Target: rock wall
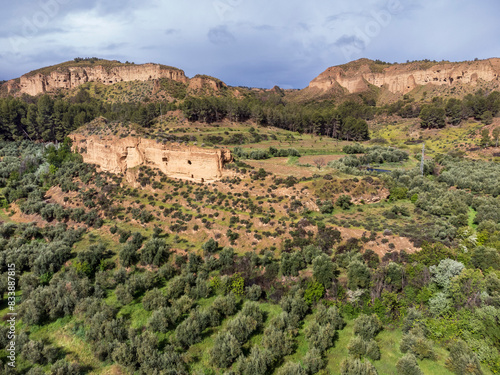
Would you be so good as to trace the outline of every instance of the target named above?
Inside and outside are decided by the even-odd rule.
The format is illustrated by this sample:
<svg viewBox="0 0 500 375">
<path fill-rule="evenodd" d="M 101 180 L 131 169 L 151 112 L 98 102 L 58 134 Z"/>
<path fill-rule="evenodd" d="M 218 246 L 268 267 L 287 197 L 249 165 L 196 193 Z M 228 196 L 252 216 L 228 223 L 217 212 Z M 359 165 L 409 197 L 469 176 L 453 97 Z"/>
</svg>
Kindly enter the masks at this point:
<svg viewBox="0 0 500 375">
<path fill-rule="evenodd" d="M 469 84 L 475 84 L 478 80 L 491 81 L 500 81 L 500 58 L 495 58 L 486 60 L 460 63 L 439 63 L 427 69 L 412 69 L 411 64 L 396 64 L 385 67 L 381 73 L 370 71 L 370 60 L 359 60 L 356 69 L 350 69 L 348 65 L 331 67 L 310 82 L 309 88 L 315 88 L 326 91 L 338 84 L 351 93 L 363 92 L 367 90 L 370 84 L 380 87 L 384 87 L 393 93 L 406 94 L 421 85 L 453 85 L 458 83 Z"/>
<path fill-rule="evenodd" d="M 112 68 L 108 68 L 98 65 L 91 67 L 70 67 L 57 69 L 48 74 L 23 75 L 20 79 L 19 84 L 12 82 L 7 86 L 10 93 L 14 87 L 20 90 L 20 94 L 26 93 L 33 96 L 51 91 L 59 88 L 66 89 L 71 89 L 87 82 L 97 82 L 109 85 L 117 82 L 138 80 L 139 81 L 153 80 L 162 78 L 166 78 L 185 83 L 189 81 L 184 72 L 174 68 L 167 68 L 157 64 L 144 64 L 142 65 L 126 65 Z"/>
<path fill-rule="evenodd" d="M 84 136 L 77 133 L 70 136 L 73 141 L 73 149 L 80 153 L 86 163 L 95 164 L 102 170 L 117 174 L 124 173 L 133 168 L 142 165 L 146 165 L 153 168 L 157 168 L 170 177 L 193 180 L 199 182 L 204 182 L 218 179 L 222 177 L 224 164 L 233 161 L 230 151 L 226 149 L 205 149 L 194 146 L 186 146 L 175 143 L 162 144 L 153 140 L 134 137 L 119 138 L 112 136 Z"/>
</svg>

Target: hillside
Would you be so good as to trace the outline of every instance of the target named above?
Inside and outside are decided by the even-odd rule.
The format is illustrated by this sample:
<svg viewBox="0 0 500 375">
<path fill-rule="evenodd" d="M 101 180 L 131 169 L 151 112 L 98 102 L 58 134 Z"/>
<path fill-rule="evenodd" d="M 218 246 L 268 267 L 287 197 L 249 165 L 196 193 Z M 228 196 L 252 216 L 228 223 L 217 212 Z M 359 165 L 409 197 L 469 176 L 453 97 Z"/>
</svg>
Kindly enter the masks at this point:
<svg viewBox="0 0 500 375">
<path fill-rule="evenodd" d="M 494 58 L 485 60 L 458 62 L 444 62 L 418 61 L 399 64 L 392 64 L 366 59 L 361 59 L 342 65 L 330 67 L 310 82 L 309 86 L 294 96 L 308 98 L 340 97 L 352 94 L 370 93 L 376 90 L 376 102 L 390 102 L 400 100 L 405 94 L 418 99 L 422 99 L 422 92 L 426 91 L 429 97 L 440 95 L 461 98 L 479 88 L 491 90 L 500 87 L 500 58 Z"/>
<path fill-rule="evenodd" d="M 0 97 L 0 375 L 321 375 L 492 374 L 500 372 L 500 196 L 500 93 L 469 82 L 462 88 L 472 94 L 459 99 L 421 94 L 422 86 L 405 95 L 369 84 L 369 92 L 349 92 L 338 84 L 315 98 L 313 90 L 263 90 L 229 87 L 214 77 L 196 76 L 190 79 L 174 68 L 164 68 L 179 75 L 179 80 L 167 77 L 115 82 L 90 81 L 35 96 Z M 77 61 L 35 72 L 28 77 L 59 77 L 67 68 L 72 78 L 84 71 L 122 78 L 131 70 L 163 72 L 162 67 L 103 62 Z M 363 60 L 340 67 L 346 71 L 365 69 Z M 431 68 L 433 63 L 412 63 L 413 72 Z M 369 61 L 369 69 L 379 73 L 389 66 Z M 14 350 L 8 336 L 14 328 L 16 334 Z M 385 104 L 378 101 L 391 95 L 398 100 Z"/>
<path fill-rule="evenodd" d="M 219 80 L 205 75 L 198 75 L 189 80 L 183 71 L 173 67 L 151 63 L 139 65 L 131 63 L 124 63 L 100 59 L 75 59 L 75 61 L 70 61 L 56 65 L 39 69 L 28 73 L 16 79 L 5 82 L 0 89 L 5 94 L 21 95 L 26 94 L 33 96 L 48 93 L 56 93 L 62 90 L 71 90 L 87 83 L 111 85 L 121 82 L 146 81 L 155 81 L 166 79 L 183 84 L 192 91 L 201 90 L 207 86 L 215 92 L 226 85 Z"/>
</svg>

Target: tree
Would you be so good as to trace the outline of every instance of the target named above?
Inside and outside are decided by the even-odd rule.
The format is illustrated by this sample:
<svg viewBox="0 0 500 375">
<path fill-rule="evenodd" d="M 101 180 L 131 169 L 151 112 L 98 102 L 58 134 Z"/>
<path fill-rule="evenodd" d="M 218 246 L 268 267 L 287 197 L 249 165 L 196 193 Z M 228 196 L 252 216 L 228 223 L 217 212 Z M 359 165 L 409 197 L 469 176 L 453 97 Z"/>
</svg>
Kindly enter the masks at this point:
<svg viewBox="0 0 500 375">
<path fill-rule="evenodd" d="M 342 195 L 337 199 L 335 204 L 344 210 L 347 210 L 352 206 L 351 197 L 347 195 Z"/>
<path fill-rule="evenodd" d="M 44 364 L 45 360 L 43 353 L 44 344 L 40 341 L 35 341 L 31 340 L 22 347 L 22 353 L 23 357 L 27 359 L 27 360 L 36 364 Z"/>
<path fill-rule="evenodd" d="M 321 254 L 320 256 L 316 257 L 313 261 L 313 275 L 315 279 L 323 285 L 325 289 L 329 289 L 332 285 L 332 282 L 335 276 L 335 270 L 336 272 L 335 266 L 331 259 L 325 254 Z"/>
<path fill-rule="evenodd" d="M 326 307 L 323 305 L 319 305 L 317 309 L 316 316 L 316 322 L 321 325 L 325 325 L 330 324 L 334 329 L 339 330 L 344 327 L 345 323 L 337 308 L 334 306 Z"/>
<path fill-rule="evenodd" d="M 491 111 L 485 111 L 481 116 L 481 120 L 483 124 L 488 125 L 490 125 L 493 121 L 493 115 Z"/>
<path fill-rule="evenodd" d="M 382 323 L 376 314 L 370 315 L 362 314 L 354 321 L 354 334 L 361 336 L 364 340 L 368 341 L 373 339 L 376 335 L 382 328 Z"/>
<path fill-rule="evenodd" d="M 363 361 L 357 358 L 346 358 L 341 363 L 341 375 L 378 375 L 378 373 L 374 366 L 367 360 Z"/>
<path fill-rule="evenodd" d="M 435 354 L 433 346 L 432 341 L 425 338 L 425 334 L 422 328 L 416 327 L 407 333 L 403 335 L 402 340 L 400 345 L 400 349 L 402 353 L 410 353 L 420 359 L 428 358 L 432 360 L 435 359 Z"/>
<path fill-rule="evenodd" d="M 156 310 L 162 307 L 166 307 L 167 305 L 167 300 L 166 298 L 160 290 L 156 288 L 153 289 L 148 291 L 147 291 L 143 298 L 142 299 L 142 304 L 145 310 L 148 311 Z"/>
<path fill-rule="evenodd" d="M 271 326 L 270 326 L 265 330 L 262 342 L 262 347 L 269 350 L 271 357 L 274 361 L 287 355 L 292 353 L 294 344 L 293 340 L 290 333 L 279 330 Z"/>
<path fill-rule="evenodd" d="M 315 322 L 306 328 L 305 332 L 305 336 L 308 341 L 310 347 L 318 349 L 320 352 L 324 352 L 333 345 L 333 341 L 336 335 L 336 331 L 334 327 L 330 324 L 324 325 L 320 325 Z"/>
<path fill-rule="evenodd" d="M 361 358 L 366 355 L 367 346 L 366 342 L 360 336 L 356 335 L 357 336 L 353 336 L 349 342 L 347 347 L 349 355 L 350 355 L 356 358 Z"/>
<path fill-rule="evenodd" d="M 495 127 L 492 132 L 492 136 L 493 140 L 495 143 L 495 147 L 498 147 L 498 143 L 500 135 L 500 127 Z"/>
<path fill-rule="evenodd" d="M 221 368 L 225 368 L 229 366 L 241 353 L 241 345 L 231 332 L 226 331 L 218 334 L 215 340 L 212 348 L 210 352 L 212 363 Z"/>
<path fill-rule="evenodd" d="M 463 119 L 464 118 L 463 113 L 463 109 L 462 102 L 458 99 L 454 98 L 450 98 L 447 102 L 445 108 L 446 115 L 448 118 L 449 123 L 453 125 L 459 125 Z"/>
<path fill-rule="evenodd" d="M 262 294 L 262 289 L 259 285 L 255 284 L 245 288 L 247 298 L 251 300 L 252 301 L 258 301 L 260 298 Z"/>
<path fill-rule="evenodd" d="M 318 225 L 318 231 L 316 237 L 316 245 L 324 252 L 331 253 L 332 247 L 342 239 L 340 231 L 332 227 Z"/>
<path fill-rule="evenodd" d="M 489 247 L 479 246 L 475 248 L 471 257 L 471 262 L 473 266 L 482 270 L 482 271 L 486 271 L 490 267 L 496 270 L 500 269 L 500 255 L 496 249 Z"/>
<path fill-rule="evenodd" d="M 314 159 L 314 162 L 316 166 L 318 169 L 319 170 L 326 165 L 326 162 L 324 158 L 321 157 L 319 158 Z"/>
<path fill-rule="evenodd" d="M 240 356 L 235 366 L 237 373 L 244 375 L 266 375 L 270 366 L 272 359 L 271 351 L 267 349 L 263 349 L 257 346 L 252 346 L 250 353 L 248 357 Z"/>
<path fill-rule="evenodd" d="M 170 247 L 162 239 L 158 238 L 151 238 L 144 246 L 141 252 L 141 263 L 151 265 L 160 266 L 167 262 L 170 254 Z"/>
<path fill-rule="evenodd" d="M 450 259 L 444 259 L 436 266 L 430 266 L 429 270 L 432 276 L 431 280 L 437 284 L 437 286 L 447 291 L 450 285 L 451 278 L 460 274 L 460 272 L 464 269 L 464 265 L 460 262 Z"/>
<path fill-rule="evenodd" d="M 219 245 L 217 241 L 216 241 L 212 238 L 209 239 L 209 240 L 202 245 L 202 248 L 205 254 L 205 255 L 212 254 L 213 254 L 219 250 Z"/>
<path fill-rule="evenodd" d="M 80 375 L 82 370 L 81 369 L 79 364 L 75 363 L 69 363 L 62 359 L 58 361 L 51 367 L 50 374 L 51 375 Z"/>
<path fill-rule="evenodd" d="M 446 361 L 446 366 L 449 370 L 458 375 L 466 374 L 481 375 L 483 374 L 479 361 L 475 353 L 470 350 L 466 343 L 462 340 L 459 340 L 451 346 L 450 351 L 450 355 Z"/>
<path fill-rule="evenodd" d="M 304 299 L 308 304 L 312 304 L 318 302 L 323 296 L 325 292 L 325 289 L 322 283 L 315 281 L 317 282 L 309 282 L 307 287 L 304 293 Z"/>
<path fill-rule="evenodd" d="M 280 375 L 306 375 L 306 371 L 304 369 L 299 363 L 291 362 L 286 362 L 285 365 L 278 369 L 277 374 Z"/>
<path fill-rule="evenodd" d="M 423 375 L 423 373 L 420 368 L 414 355 L 410 353 L 406 353 L 403 357 L 399 359 L 396 365 L 397 371 L 398 371 L 398 375 Z"/>
<path fill-rule="evenodd" d="M 484 148 L 488 147 L 489 146 L 491 141 L 489 133 L 489 129 L 485 128 L 481 131 L 481 138 L 480 145 Z"/>
<path fill-rule="evenodd" d="M 421 120 L 421 128 L 441 128 L 445 127 L 446 122 L 445 121 L 445 109 L 438 107 L 434 105 L 427 105 L 422 108 L 419 116 Z"/>
<path fill-rule="evenodd" d="M 365 263 L 358 260 L 354 260 L 349 263 L 348 270 L 348 285 L 349 289 L 354 290 L 361 288 L 367 288 L 369 285 L 371 277 L 370 275 L 370 271 L 368 267 Z"/>
<path fill-rule="evenodd" d="M 316 348 L 310 348 L 303 359 L 303 363 L 305 370 L 307 374 L 314 374 L 318 372 L 326 366 L 327 362 L 323 357 L 321 351 Z"/>
</svg>

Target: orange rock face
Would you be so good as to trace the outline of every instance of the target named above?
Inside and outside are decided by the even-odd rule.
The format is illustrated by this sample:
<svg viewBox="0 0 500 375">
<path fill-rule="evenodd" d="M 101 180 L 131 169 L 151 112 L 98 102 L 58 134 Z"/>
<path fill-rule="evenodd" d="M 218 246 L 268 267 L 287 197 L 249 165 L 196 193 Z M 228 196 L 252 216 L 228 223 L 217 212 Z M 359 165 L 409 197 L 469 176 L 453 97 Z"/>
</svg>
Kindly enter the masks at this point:
<svg viewBox="0 0 500 375">
<path fill-rule="evenodd" d="M 437 85 L 453 85 L 459 83 L 474 84 L 480 79 L 486 81 L 500 81 L 500 58 L 460 63 L 438 63 L 427 69 L 419 70 L 413 69 L 407 64 L 396 64 L 388 66 L 380 72 L 372 72 L 368 61 L 356 69 L 350 69 L 346 66 L 337 66 L 331 67 L 310 82 L 309 87 L 326 91 L 332 88 L 337 84 L 341 86 L 351 93 L 356 93 L 366 91 L 369 84 L 379 87 L 384 87 L 393 93 L 406 94 L 418 86 L 430 84 Z"/>
<path fill-rule="evenodd" d="M 95 164 L 103 171 L 114 173 L 127 173 L 130 169 L 142 165 L 157 168 L 170 177 L 193 180 L 199 182 L 203 182 L 220 179 L 222 175 L 224 164 L 232 161 L 231 151 L 224 149 L 205 149 L 194 146 L 186 146 L 175 143 L 162 144 L 153 140 L 134 137 L 119 138 L 112 136 L 85 136 L 78 134 L 69 136 L 73 139 L 73 149 L 81 154 L 86 163 Z"/>
<path fill-rule="evenodd" d="M 153 79 L 168 78 L 180 82 L 187 83 L 188 79 L 182 70 L 174 69 L 168 69 L 158 64 L 144 64 L 142 65 L 131 65 L 109 68 L 97 65 L 93 67 L 70 67 L 53 71 L 49 75 L 39 74 L 22 76 L 18 85 L 21 94 L 25 93 L 33 96 L 51 91 L 60 88 L 67 89 L 71 89 L 87 82 L 97 82 L 109 85 L 119 82 L 126 81 L 144 81 Z M 14 84 L 11 84 L 8 88 L 10 92 Z"/>
</svg>

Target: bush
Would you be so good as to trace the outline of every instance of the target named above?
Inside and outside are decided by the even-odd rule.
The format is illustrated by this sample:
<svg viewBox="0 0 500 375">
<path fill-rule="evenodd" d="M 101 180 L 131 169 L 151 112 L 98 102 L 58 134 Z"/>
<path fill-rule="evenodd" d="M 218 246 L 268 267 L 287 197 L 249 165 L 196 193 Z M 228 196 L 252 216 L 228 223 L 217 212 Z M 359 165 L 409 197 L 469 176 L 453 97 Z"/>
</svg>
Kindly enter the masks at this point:
<svg viewBox="0 0 500 375">
<path fill-rule="evenodd" d="M 423 375 L 423 373 L 420 369 L 416 359 L 414 355 L 410 353 L 408 353 L 398 360 L 397 364 L 396 365 L 398 375 Z"/>
<path fill-rule="evenodd" d="M 369 286 L 371 277 L 370 275 L 370 271 L 368 267 L 365 263 L 358 260 L 354 260 L 349 263 L 348 270 L 348 285 L 349 289 L 354 290 L 361 288 L 366 288 Z"/>
<path fill-rule="evenodd" d="M 325 293 L 325 289 L 323 285 L 323 284 L 320 283 L 316 281 L 317 282 L 309 282 L 307 287 L 304 293 L 304 299 L 308 304 L 312 304 L 317 302 L 322 298 Z"/>
<path fill-rule="evenodd" d="M 210 351 L 211 361 L 218 367 L 225 368 L 229 366 L 241 353 L 241 345 L 235 337 L 231 333 L 226 331 L 218 334 Z"/>
<path fill-rule="evenodd" d="M 211 238 L 201 246 L 205 254 L 207 255 L 216 253 L 219 249 L 219 245 L 217 241 L 216 241 L 212 238 Z"/>
<path fill-rule="evenodd" d="M 235 365 L 235 372 L 244 375 L 264 375 L 268 374 L 268 368 L 270 365 L 272 360 L 272 356 L 270 351 L 266 349 L 262 349 L 257 346 L 252 346 L 250 353 L 247 358 L 240 356 L 240 357 Z"/>
<path fill-rule="evenodd" d="M 335 204 L 344 210 L 347 210 L 352 206 L 351 197 L 347 195 L 342 195 L 337 199 Z"/>
<path fill-rule="evenodd" d="M 323 358 L 320 350 L 316 348 L 310 348 L 306 354 L 303 359 L 303 363 L 305 370 L 307 374 L 314 374 L 318 372 L 322 369 L 326 367 L 327 361 Z"/>
<path fill-rule="evenodd" d="M 381 355 L 379 346 L 378 345 L 375 340 L 374 341 L 373 339 L 368 342 L 365 355 L 369 358 L 373 360 L 380 360 Z"/>
<path fill-rule="evenodd" d="M 64 360 L 59 360 L 52 366 L 50 371 L 50 375 L 79 375 L 83 372 L 82 371 L 79 364 L 75 363 L 69 363 Z"/>
<path fill-rule="evenodd" d="M 350 355 L 356 358 L 362 358 L 366 353 L 367 345 L 365 341 L 360 336 L 356 335 L 356 336 L 352 337 L 347 347 L 349 355 Z"/>
<path fill-rule="evenodd" d="M 446 366 L 449 370 L 458 375 L 468 374 L 479 375 L 483 374 L 479 361 L 475 353 L 471 351 L 465 342 L 461 340 L 459 340 L 451 346 L 450 351 L 450 355 L 446 362 Z"/>
<path fill-rule="evenodd" d="M 145 264 L 150 265 L 160 266 L 167 262 L 170 254 L 170 250 L 169 246 L 162 239 L 158 238 L 151 238 L 144 246 L 141 252 L 141 263 Z"/>
<path fill-rule="evenodd" d="M 166 298 L 160 290 L 156 288 L 153 289 L 149 291 L 147 291 L 142 300 L 142 303 L 145 310 L 148 311 L 156 310 L 162 307 L 166 307 L 167 305 L 167 300 Z"/>
<path fill-rule="evenodd" d="M 460 262 L 450 259 L 445 259 L 440 261 L 439 265 L 429 267 L 429 270 L 432 276 L 432 281 L 436 283 L 439 287 L 447 291 L 450 285 L 452 277 L 459 275 L 464 268 L 464 265 Z"/>
<path fill-rule="evenodd" d="M 333 280 L 335 275 L 335 265 L 330 258 L 325 254 L 321 254 L 313 260 L 312 265 L 313 263 L 313 275 L 316 280 L 323 285 L 324 289 L 329 289 L 332 285 Z"/>
<path fill-rule="evenodd" d="M 425 334 L 427 329 L 424 322 L 423 321 L 423 316 L 422 312 L 413 307 L 409 309 L 408 310 L 407 314 L 405 317 L 403 321 L 402 331 L 403 333 L 407 333 L 413 328 L 420 328 Z"/>
<path fill-rule="evenodd" d="M 291 362 L 286 362 L 285 365 L 278 369 L 277 374 L 280 375 L 306 375 L 306 371 L 303 369 L 299 363 Z"/>
<path fill-rule="evenodd" d="M 254 285 L 247 287 L 246 288 L 246 297 L 252 301 L 258 301 L 260 298 L 262 294 L 262 289 L 259 285 L 255 284 Z"/>
<path fill-rule="evenodd" d="M 329 324 L 322 326 L 316 323 L 312 323 L 305 331 L 305 336 L 308 342 L 310 347 L 318 349 L 322 353 L 332 346 L 336 334 L 336 330 Z"/>
<path fill-rule="evenodd" d="M 431 340 L 426 339 L 422 331 L 418 328 L 413 328 L 410 332 L 403 335 L 402 340 L 400 345 L 400 349 L 402 353 L 410 353 L 414 355 L 420 359 L 428 358 L 433 360 L 435 357 L 432 342 Z"/>
<path fill-rule="evenodd" d="M 367 360 L 363 361 L 357 358 L 346 358 L 341 363 L 341 375 L 378 375 L 378 373 L 374 366 Z"/>
<path fill-rule="evenodd" d="M 317 309 L 316 316 L 316 322 L 321 325 L 325 325 L 330 324 L 334 329 L 339 330 L 343 328 L 345 324 L 343 319 L 338 310 L 335 306 L 326 307 L 323 305 L 319 305 Z"/>
<path fill-rule="evenodd" d="M 382 328 L 382 323 L 376 314 L 370 315 L 362 314 L 354 321 L 354 334 L 361 336 L 364 340 L 368 341 L 373 339 L 376 335 Z"/>
</svg>

